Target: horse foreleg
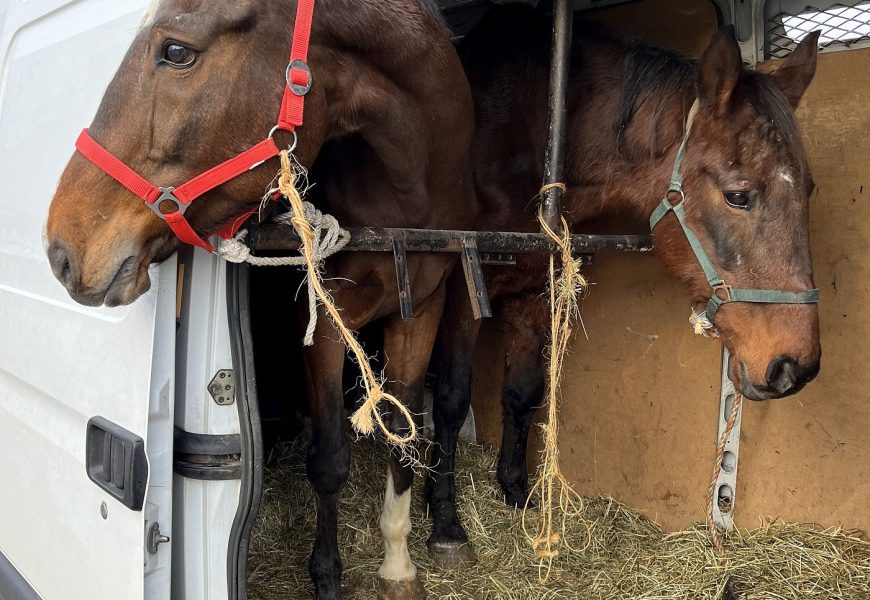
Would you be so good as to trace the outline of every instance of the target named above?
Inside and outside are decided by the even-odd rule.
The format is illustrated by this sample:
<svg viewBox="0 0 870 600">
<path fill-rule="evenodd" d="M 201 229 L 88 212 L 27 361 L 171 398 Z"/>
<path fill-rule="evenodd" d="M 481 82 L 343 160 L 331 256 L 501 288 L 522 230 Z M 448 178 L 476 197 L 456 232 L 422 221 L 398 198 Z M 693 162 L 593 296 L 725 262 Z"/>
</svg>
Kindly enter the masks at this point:
<svg viewBox="0 0 870 600">
<path fill-rule="evenodd" d="M 534 412 L 541 404 L 544 388 L 544 367 L 543 352 L 547 337 L 546 307 L 539 296 L 524 295 L 504 302 L 501 316 L 505 329 L 505 365 L 502 395 L 503 415 L 503 428 L 497 475 L 508 505 L 522 508 L 526 503 L 529 492 L 527 460 L 528 436 Z"/>
<path fill-rule="evenodd" d="M 460 430 L 468 414 L 471 396 L 471 371 L 472 357 L 481 322 L 474 320 L 461 271 L 457 270 L 453 274 L 448 288 L 447 305 L 440 325 L 434 359 L 436 374 L 433 420 L 435 425 L 431 467 L 426 488 L 428 506 L 433 520 L 432 532 L 426 544 L 434 561 L 445 567 L 458 567 L 476 561 L 474 553 L 457 513 L 454 470 L 456 449 Z"/>
<path fill-rule="evenodd" d="M 318 600 L 336 600 L 340 598 L 340 590 L 342 565 L 337 541 L 338 507 L 341 492 L 348 478 L 350 458 L 350 446 L 343 429 L 342 371 L 344 360 L 344 347 L 330 319 L 321 310 L 315 333 L 315 345 L 305 349 L 305 369 L 312 424 L 312 435 L 307 454 L 307 476 L 316 496 L 316 536 L 313 550 L 309 563 L 309 570 Z"/>
<path fill-rule="evenodd" d="M 444 289 L 442 285 L 438 291 L 416 307 L 416 317 L 410 321 L 404 321 L 397 315 L 388 318 L 384 332 L 384 356 L 386 364 L 387 391 L 400 398 L 415 418 L 415 423 L 419 428 L 423 409 L 423 394 L 425 377 L 438 325 L 444 307 Z M 406 540 L 411 530 L 410 509 L 413 468 L 399 455 L 410 450 L 392 448 L 391 453 L 386 492 L 380 522 L 385 548 L 384 562 L 379 570 L 379 597 L 389 600 L 415 600 L 425 598 L 425 591 L 417 576 L 417 570 L 410 557 Z M 409 425 L 404 416 L 393 410 L 390 422 L 390 430 L 400 435 L 407 435 Z"/>
</svg>

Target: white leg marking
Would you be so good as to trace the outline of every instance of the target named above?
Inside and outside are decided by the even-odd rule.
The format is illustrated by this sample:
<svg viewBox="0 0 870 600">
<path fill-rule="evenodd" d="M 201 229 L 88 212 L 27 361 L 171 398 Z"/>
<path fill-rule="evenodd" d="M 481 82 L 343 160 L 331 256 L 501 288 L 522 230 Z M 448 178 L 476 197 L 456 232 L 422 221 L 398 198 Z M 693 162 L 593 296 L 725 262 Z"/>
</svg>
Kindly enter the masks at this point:
<svg viewBox="0 0 870 600">
<path fill-rule="evenodd" d="M 407 580 L 416 578 L 417 570 L 410 557 L 407 542 L 407 537 L 411 530 L 410 514 L 411 488 L 400 495 L 396 496 L 392 475 L 388 468 L 387 484 L 380 522 L 381 529 L 385 547 L 385 559 L 379 570 L 379 576 L 385 579 L 400 580 Z"/>
</svg>

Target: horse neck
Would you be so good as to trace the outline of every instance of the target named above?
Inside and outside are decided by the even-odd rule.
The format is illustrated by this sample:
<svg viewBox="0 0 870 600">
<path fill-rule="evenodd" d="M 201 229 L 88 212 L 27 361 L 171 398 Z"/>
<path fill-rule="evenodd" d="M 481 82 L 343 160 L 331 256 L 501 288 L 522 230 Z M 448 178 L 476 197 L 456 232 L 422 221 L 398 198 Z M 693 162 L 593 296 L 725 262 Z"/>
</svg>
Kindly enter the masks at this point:
<svg viewBox="0 0 870 600">
<path fill-rule="evenodd" d="M 569 156 L 569 173 L 576 176 L 576 181 L 570 183 L 575 193 L 569 194 L 568 207 L 575 220 L 581 221 L 605 214 L 620 214 L 646 220 L 667 192 L 678 148 L 684 134 L 687 114 L 695 98 L 694 83 L 690 80 L 680 90 L 665 98 L 656 98 L 654 89 L 649 100 L 639 100 L 639 107 L 626 128 L 621 130 L 614 129 L 615 113 L 613 119 L 601 118 L 601 114 L 591 111 L 580 116 L 570 134 L 572 140 L 578 140 Z M 613 97 L 614 89 L 602 89 L 603 97 Z M 623 90 L 617 89 L 615 94 L 619 96 Z"/>
<path fill-rule="evenodd" d="M 421 107 L 407 99 L 437 98 L 442 87 L 450 88 L 450 83 L 433 77 L 425 65 L 445 63 L 450 41 L 445 27 L 421 0 L 322 0 L 318 5 L 312 37 L 311 58 L 316 86 L 306 104 L 306 119 L 312 118 L 300 132 L 300 154 L 304 164 L 311 165 L 326 141 L 357 133 L 380 160 L 395 191 L 413 201 L 426 199 L 418 187 L 426 180 L 421 171 L 427 166 L 427 145 L 420 133 Z"/>
</svg>

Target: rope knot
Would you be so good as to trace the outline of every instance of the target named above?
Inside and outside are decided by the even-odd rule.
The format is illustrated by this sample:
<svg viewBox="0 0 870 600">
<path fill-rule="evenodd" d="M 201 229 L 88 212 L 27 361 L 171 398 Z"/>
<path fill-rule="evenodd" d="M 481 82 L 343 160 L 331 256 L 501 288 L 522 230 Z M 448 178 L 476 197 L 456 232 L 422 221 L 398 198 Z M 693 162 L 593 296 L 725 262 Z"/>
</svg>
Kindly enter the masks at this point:
<svg viewBox="0 0 870 600">
<path fill-rule="evenodd" d="M 242 231 L 234 238 L 221 240 L 217 250 L 217 254 L 229 262 L 239 264 L 248 261 L 251 254 L 250 248 L 243 242 L 248 231 Z"/>
<path fill-rule="evenodd" d="M 714 324 L 709 320 L 705 311 L 699 312 L 692 308 L 692 312 L 689 318 L 689 322 L 693 329 L 695 334 L 710 338 L 718 338 L 719 334 Z"/>
</svg>

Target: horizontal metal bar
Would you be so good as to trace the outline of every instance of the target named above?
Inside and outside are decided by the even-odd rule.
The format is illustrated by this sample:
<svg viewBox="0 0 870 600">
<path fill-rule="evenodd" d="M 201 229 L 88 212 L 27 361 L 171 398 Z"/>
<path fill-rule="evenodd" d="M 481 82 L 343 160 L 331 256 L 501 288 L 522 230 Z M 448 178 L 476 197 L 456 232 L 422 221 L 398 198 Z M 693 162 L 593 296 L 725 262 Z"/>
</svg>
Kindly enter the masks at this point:
<svg viewBox="0 0 870 600">
<path fill-rule="evenodd" d="M 558 248 L 545 234 L 537 233 L 442 230 L 383 228 L 347 228 L 352 238 L 343 251 L 393 252 L 393 241 L 395 237 L 403 238 L 406 252 L 462 252 L 464 248 L 463 241 L 468 238 L 474 238 L 480 253 L 531 253 L 536 252 L 553 253 Z M 574 234 L 571 239 L 576 253 L 588 253 L 605 250 L 625 252 L 646 252 L 652 250 L 652 239 L 650 235 L 616 235 Z M 253 228 L 250 239 L 253 249 L 263 251 L 278 251 L 295 250 L 299 248 L 299 240 L 291 226 L 280 224 L 267 224 Z"/>
</svg>

